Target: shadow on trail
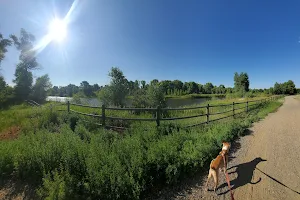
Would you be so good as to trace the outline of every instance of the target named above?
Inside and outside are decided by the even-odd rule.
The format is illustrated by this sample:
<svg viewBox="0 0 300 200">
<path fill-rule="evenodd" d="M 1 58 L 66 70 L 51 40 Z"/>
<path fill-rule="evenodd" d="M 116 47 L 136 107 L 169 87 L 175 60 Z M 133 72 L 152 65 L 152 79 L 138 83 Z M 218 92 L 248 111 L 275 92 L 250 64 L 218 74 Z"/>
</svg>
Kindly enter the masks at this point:
<svg viewBox="0 0 300 200">
<path fill-rule="evenodd" d="M 241 187 L 249 183 L 250 184 L 256 184 L 260 182 L 261 180 L 261 178 L 260 177 L 257 181 L 253 182 L 252 181 L 253 174 L 255 170 L 257 165 L 261 162 L 268 161 L 260 157 L 259 157 L 249 162 L 243 163 L 232 167 L 227 170 L 229 170 L 235 168 L 237 169 L 233 172 L 231 172 L 228 174 L 237 173 L 237 178 L 233 180 L 229 181 L 232 186 L 232 190 L 236 189 L 239 187 Z M 227 187 L 227 183 L 223 183 L 219 188 Z M 228 190 L 224 192 L 219 194 L 220 195 L 226 194 L 230 191 Z"/>
<path fill-rule="evenodd" d="M 187 176 L 181 180 L 179 184 L 177 184 L 156 188 L 152 191 L 151 191 L 150 195 L 147 195 L 143 198 L 146 200 L 154 199 L 158 200 L 172 199 L 176 199 L 179 197 L 183 197 L 183 198 L 192 193 L 193 193 L 193 189 L 199 189 L 204 190 L 203 186 L 207 178 L 207 173 L 209 169 L 209 165 L 211 160 L 210 160 L 205 164 L 204 168 L 201 169 L 197 172 L 191 175 Z M 238 151 L 241 147 L 240 138 L 239 138 L 234 141 L 231 144 L 229 159 L 229 164 L 230 166 L 230 161 L 235 158 L 235 157 L 231 155 Z M 241 137 L 248 136 L 253 136 L 254 138 L 253 131 L 248 129 L 247 129 L 240 135 Z M 225 181 L 226 187 L 227 185 Z"/>
<path fill-rule="evenodd" d="M 272 180 L 285 187 L 296 193 L 300 195 L 300 192 L 294 190 L 284 184 L 278 180 L 271 176 L 262 171 L 258 168 L 255 169 L 259 171 L 262 173 Z"/>
</svg>

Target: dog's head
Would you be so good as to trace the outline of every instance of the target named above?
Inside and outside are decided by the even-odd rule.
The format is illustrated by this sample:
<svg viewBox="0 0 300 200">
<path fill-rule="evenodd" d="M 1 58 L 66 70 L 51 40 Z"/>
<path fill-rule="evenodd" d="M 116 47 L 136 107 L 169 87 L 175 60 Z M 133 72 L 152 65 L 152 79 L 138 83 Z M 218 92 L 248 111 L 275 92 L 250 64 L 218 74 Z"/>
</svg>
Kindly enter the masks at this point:
<svg viewBox="0 0 300 200">
<path fill-rule="evenodd" d="M 222 142 L 223 145 L 222 150 L 223 152 L 223 150 L 228 152 L 231 146 L 232 145 L 228 142 L 224 142 L 226 141 Z"/>
</svg>

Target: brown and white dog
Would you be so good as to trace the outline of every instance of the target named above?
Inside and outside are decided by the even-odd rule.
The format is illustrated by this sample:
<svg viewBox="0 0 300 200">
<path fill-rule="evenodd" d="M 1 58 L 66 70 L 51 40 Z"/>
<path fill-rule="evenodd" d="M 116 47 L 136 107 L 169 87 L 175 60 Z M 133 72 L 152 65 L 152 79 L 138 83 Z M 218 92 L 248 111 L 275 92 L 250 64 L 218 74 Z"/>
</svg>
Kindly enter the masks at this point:
<svg viewBox="0 0 300 200">
<path fill-rule="evenodd" d="M 226 163 L 228 163 L 228 158 L 229 150 L 231 146 L 230 143 L 226 142 L 221 143 L 223 144 L 222 150 L 216 158 L 211 161 L 208 178 L 205 187 L 207 191 L 208 189 L 208 182 L 211 177 L 213 177 L 215 185 L 214 186 L 214 190 L 216 193 L 216 189 L 218 185 L 219 170 L 223 169 L 224 172 L 224 174 L 227 167 L 224 162 L 223 155 L 225 158 Z"/>
</svg>

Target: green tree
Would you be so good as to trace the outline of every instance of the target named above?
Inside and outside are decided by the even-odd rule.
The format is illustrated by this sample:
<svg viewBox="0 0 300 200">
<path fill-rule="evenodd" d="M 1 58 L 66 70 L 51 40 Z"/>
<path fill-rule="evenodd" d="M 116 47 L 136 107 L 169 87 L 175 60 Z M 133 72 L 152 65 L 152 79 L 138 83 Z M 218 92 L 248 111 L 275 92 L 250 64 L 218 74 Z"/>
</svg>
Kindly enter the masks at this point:
<svg viewBox="0 0 300 200">
<path fill-rule="evenodd" d="M 198 93 L 198 84 L 194 82 L 189 82 L 185 85 L 187 85 L 187 93 L 189 94 L 193 94 Z"/>
<path fill-rule="evenodd" d="M 250 83 L 249 82 L 249 78 L 247 73 L 243 73 L 243 72 L 239 74 L 236 72 L 234 75 L 234 86 L 235 92 L 239 92 L 243 94 L 244 94 L 249 91 L 249 87 Z"/>
<path fill-rule="evenodd" d="M 164 80 L 158 83 L 162 90 L 163 90 L 164 94 L 165 94 L 169 95 L 171 92 L 170 83 L 172 82 L 169 80 Z M 155 80 L 153 84 L 153 81 L 151 85 L 156 84 L 155 82 L 156 82 Z"/>
<path fill-rule="evenodd" d="M 144 80 L 142 80 L 141 83 L 143 89 L 145 89 L 146 83 L 146 81 Z"/>
<path fill-rule="evenodd" d="M 11 88 L 9 87 L 8 87 L 3 77 L 0 74 L 0 108 L 7 106 L 11 101 L 12 94 L 12 90 L 8 90 Z M 4 58 L 5 58 L 5 54 L 7 51 L 7 47 L 12 45 L 12 41 L 8 39 L 4 39 L 2 34 L 0 32 L 0 66 L 1 68 L 1 63 Z"/>
<path fill-rule="evenodd" d="M 52 87 L 48 74 L 42 76 L 37 78 L 34 86 L 33 87 L 31 96 L 33 100 L 39 103 L 43 103 L 46 99 L 47 95 L 47 91 Z"/>
<path fill-rule="evenodd" d="M 280 84 L 276 82 L 274 85 L 274 94 L 282 94 L 281 84 L 280 86 Z"/>
<path fill-rule="evenodd" d="M 112 100 L 113 98 L 111 88 L 110 86 L 104 86 L 97 94 L 98 97 L 102 103 L 103 104 L 108 106 L 111 105 L 113 100 Z"/>
<path fill-rule="evenodd" d="M 224 85 L 221 84 L 218 88 L 218 94 L 225 94 L 226 93 L 226 89 Z"/>
<path fill-rule="evenodd" d="M 26 69 L 21 63 L 19 64 L 18 64 L 14 75 L 15 77 L 16 78 L 12 81 L 15 83 L 16 83 L 15 88 L 15 93 L 17 101 L 22 101 L 28 99 L 29 95 L 30 94 L 33 81 L 33 77 L 32 72 L 26 70 Z"/>
<path fill-rule="evenodd" d="M 59 90 L 58 86 L 54 86 L 48 90 L 48 95 L 51 96 L 58 96 L 59 94 Z"/>
<path fill-rule="evenodd" d="M 206 92 L 205 91 L 204 88 L 202 84 L 198 84 L 198 93 L 202 94 Z"/>
<path fill-rule="evenodd" d="M 150 83 L 150 85 L 155 85 L 159 83 L 158 79 L 153 79 Z"/>
<path fill-rule="evenodd" d="M 8 86 L 5 81 L 3 77 L 1 75 L 0 77 L 0 108 L 4 108 L 4 107 L 8 106 L 13 103 L 14 96 L 13 93 L 14 92 L 12 87 Z"/>
<path fill-rule="evenodd" d="M 212 83 L 209 82 L 205 84 L 204 87 L 205 94 L 212 94 L 212 91 L 214 87 Z"/>
<path fill-rule="evenodd" d="M 110 79 L 111 77 L 110 85 L 100 90 L 99 97 L 101 101 L 108 105 L 112 104 L 116 106 L 121 106 L 121 107 L 125 106 L 126 95 L 127 96 L 129 92 L 129 87 L 128 82 L 123 73 L 120 69 L 116 67 L 112 67 L 110 72 L 109 73 Z"/>
<path fill-rule="evenodd" d="M 94 92 L 98 92 L 96 91 L 100 90 L 100 86 L 98 84 L 94 84 L 92 87 L 92 91 Z"/>
<path fill-rule="evenodd" d="M 19 64 L 17 64 L 14 83 L 16 84 L 15 88 L 15 92 L 17 100 L 20 101 L 27 99 L 31 91 L 32 83 L 33 81 L 32 74 L 31 70 L 37 69 L 38 68 L 38 64 L 35 57 L 36 53 L 36 52 L 33 47 L 33 43 L 35 40 L 34 36 L 23 29 L 21 29 L 19 38 L 13 35 L 10 36 L 14 43 L 16 47 L 20 52 L 19 60 L 20 60 Z"/>
<path fill-rule="evenodd" d="M 7 51 L 7 47 L 10 46 L 11 46 L 12 42 L 12 41 L 8 39 L 4 39 L 2 34 L 0 32 L 0 64 L 1 66 L 1 61 L 5 58 L 5 54 Z"/>
<path fill-rule="evenodd" d="M 79 91 L 79 87 L 73 84 L 69 84 L 69 85 L 65 87 L 66 96 L 68 97 L 72 97 L 73 95 L 78 93 Z M 54 86 L 52 89 L 55 87 L 56 87 L 58 86 Z"/>
<path fill-rule="evenodd" d="M 165 93 L 164 92 L 162 88 L 162 87 L 157 84 L 153 84 L 155 85 L 150 85 L 147 91 L 147 96 L 149 100 L 149 103 L 150 107 L 158 107 L 156 106 L 166 107 Z"/>
<path fill-rule="evenodd" d="M 147 91 L 144 89 L 140 89 L 135 92 L 134 97 L 132 101 L 132 106 L 138 108 L 145 108 L 150 106 L 150 104 L 149 100 L 147 96 Z M 141 112 L 137 111 L 135 113 L 139 114 Z"/>
<path fill-rule="evenodd" d="M 79 87 L 81 92 L 87 97 L 89 97 L 93 96 L 93 88 L 87 81 L 83 81 L 80 83 L 80 87 Z"/>
<path fill-rule="evenodd" d="M 286 82 L 285 86 L 286 90 L 285 88 L 285 94 L 289 94 L 292 95 L 296 94 L 296 88 L 294 82 L 291 80 L 290 80 Z"/>
</svg>

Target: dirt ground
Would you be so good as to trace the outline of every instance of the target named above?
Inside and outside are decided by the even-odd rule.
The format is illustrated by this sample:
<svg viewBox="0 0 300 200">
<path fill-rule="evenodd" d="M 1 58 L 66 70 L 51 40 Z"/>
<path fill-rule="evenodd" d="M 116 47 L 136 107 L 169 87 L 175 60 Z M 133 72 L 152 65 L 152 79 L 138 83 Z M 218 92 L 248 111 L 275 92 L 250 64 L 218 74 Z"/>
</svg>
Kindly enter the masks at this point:
<svg viewBox="0 0 300 200">
<path fill-rule="evenodd" d="M 18 136 L 20 131 L 20 127 L 16 126 L 12 126 L 14 127 L 11 127 L 5 131 L 4 130 L 1 134 L 0 132 L 0 140 L 5 140 L 16 139 Z"/>
<path fill-rule="evenodd" d="M 279 108 L 277 112 L 269 114 L 264 120 L 256 123 L 250 128 L 245 136 L 234 142 L 228 171 L 230 178 L 235 200 L 247 200 L 284 199 L 293 200 L 300 199 L 300 111 L 300 100 L 288 95 L 285 99 L 283 106 Z M 220 200 L 230 199 L 230 193 L 224 175 L 220 177 L 219 187 L 216 194 L 212 191 L 204 192 L 204 185 L 208 173 L 195 175 L 192 179 L 181 183 L 181 186 L 170 188 L 163 191 L 158 199 L 194 200 L 199 199 L 222 199 Z M 209 189 L 213 189 L 213 181 L 211 180 Z"/>
</svg>

